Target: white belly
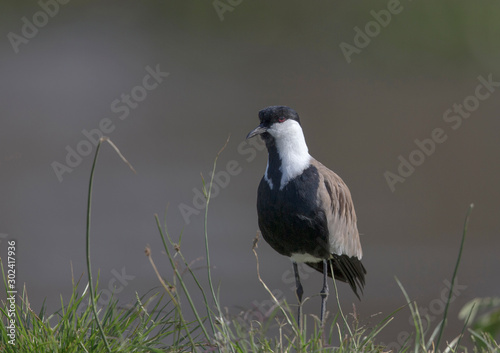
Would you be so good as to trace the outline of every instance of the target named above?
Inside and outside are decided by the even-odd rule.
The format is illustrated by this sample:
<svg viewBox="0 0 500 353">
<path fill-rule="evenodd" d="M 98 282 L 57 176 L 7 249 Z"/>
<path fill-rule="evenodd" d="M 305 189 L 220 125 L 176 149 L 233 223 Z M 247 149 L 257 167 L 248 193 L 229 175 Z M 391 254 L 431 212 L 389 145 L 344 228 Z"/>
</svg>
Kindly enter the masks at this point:
<svg viewBox="0 0 500 353">
<path fill-rule="evenodd" d="M 308 262 L 315 263 L 323 261 L 323 259 L 321 258 L 315 257 L 309 254 L 305 253 L 292 253 L 291 257 L 292 261 L 294 261 L 298 263 Z"/>
</svg>

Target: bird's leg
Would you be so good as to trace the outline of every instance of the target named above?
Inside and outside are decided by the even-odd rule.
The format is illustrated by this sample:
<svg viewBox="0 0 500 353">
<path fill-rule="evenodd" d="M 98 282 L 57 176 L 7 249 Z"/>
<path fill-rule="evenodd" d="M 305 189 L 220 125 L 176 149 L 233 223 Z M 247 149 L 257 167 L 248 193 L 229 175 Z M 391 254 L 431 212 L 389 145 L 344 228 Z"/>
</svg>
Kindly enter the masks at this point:
<svg viewBox="0 0 500 353">
<path fill-rule="evenodd" d="M 321 297 L 321 317 L 320 315 L 321 323 L 321 328 L 325 327 L 324 326 L 324 323 L 326 311 L 326 305 L 327 299 L 329 292 L 327 281 L 328 275 L 328 262 L 325 258 L 323 261 L 323 276 L 324 278 L 323 287 L 320 293 Z"/>
<path fill-rule="evenodd" d="M 301 325 L 302 309 L 302 304 L 303 288 L 300 281 L 299 271 L 298 270 L 297 264 L 294 260 L 293 263 L 293 267 L 295 276 L 296 286 L 296 293 L 298 301 L 298 316 L 297 321 L 300 332 L 302 329 Z"/>
</svg>

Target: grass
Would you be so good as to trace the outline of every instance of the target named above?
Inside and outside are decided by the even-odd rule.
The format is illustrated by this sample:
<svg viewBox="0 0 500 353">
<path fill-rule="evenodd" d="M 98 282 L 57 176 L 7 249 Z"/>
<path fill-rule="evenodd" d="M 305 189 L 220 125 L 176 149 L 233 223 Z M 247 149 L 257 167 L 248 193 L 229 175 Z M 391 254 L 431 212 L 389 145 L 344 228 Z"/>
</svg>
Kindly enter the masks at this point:
<svg viewBox="0 0 500 353">
<path fill-rule="evenodd" d="M 175 242 L 169 233 L 166 224 L 161 224 L 159 217 L 155 214 L 155 220 L 165 253 L 173 270 L 173 277 L 169 280 L 163 277 L 153 261 L 153 249 L 146 248 L 146 254 L 161 286 L 159 291 L 151 291 L 141 296 L 137 294 L 134 303 L 120 306 L 118 299 L 112 297 L 105 305 L 100 306 L 99 275 L 95 281 L 92 275 L 90 251 L 90 239 L 92 183 L 101 144 L 107 141 L 126 163 L 124 158 L 110 140 L 102 138 L 96 150 L 89 183 L 87 217 L 87 282 L 72 277 L 72 294 L 68 300 L 61 299 L 61 308 L 53 314 L 47 313 L 44 304 L 37 313 L 31 307 L 26 289 L 18 290 L 19 294 L 14 305 L 4 302 L 0 311 L 2 322 L 0 329 L 0 352 L 179 352 L 230 352 L 234 353 L 255 352 L 364 352 L 389 352 L 388 348 L 377 344 L 377 336 L 403 308 L 398 308 L 370 328 L 359 322 L 356 314 L 346 315 L 339 310 L 330 325 L 322 332 L 317 317 L 306 316 L 303 323 L 304 329 L 300 331 L 287 303 L 276 298 L 260 276 L 256 238 L 253 249 L 257 263 L 258 278 L 275 305 L 265 318 L 258 320 L 248 319 L 247 312 L 233 318 L 224 312 L 212 280 L 207 219 L 214 172 L 208 184 L 202 180 L 206 201 L 204 235 L 205 240 L 207 288 L 202 285 L 200 279 L 192 270 L 181 250 L 182 234 Z M 449 342 L 442 342 L 452 290 L 460 262 L 472 205 L 466 215 L 459 252 L 452 277 L 452 285 L 442 320 L 433 330 L 424 330 L 426 319 L 418 312 L 418 305 L 412 301 L 401 283 L 396 279 L 406 300 L 415 324 L 414 331 L 401 348 L 400 352 L 430 352 L 434 353 L 463 352 L 500 352 L 500 346 L 493 338 L 500 330 L 500 298 L 476 298 L 464 307 L 460 314 L 465 323 L 462 330 Z M 475 345 L 468 349 L 460 344 L 467 334 Z M 197 291 L 203 299 L 202 304 L 195 304 L 192 298 Z M 195 288 L 188 288 L 186 275 L 195 282 Z M 4 283 L 7 289 L 7 278 L 2 261 L 1 266 Z M 11 325 L 10 319 L 15 327 L 15 340 L 7 326 Z M 335 284 L 335 298 L 340 310 L 340 302 Z M 215 172 L 217 160 L 224 147 L 218 153 L 213 166 Z"/>
</svg>

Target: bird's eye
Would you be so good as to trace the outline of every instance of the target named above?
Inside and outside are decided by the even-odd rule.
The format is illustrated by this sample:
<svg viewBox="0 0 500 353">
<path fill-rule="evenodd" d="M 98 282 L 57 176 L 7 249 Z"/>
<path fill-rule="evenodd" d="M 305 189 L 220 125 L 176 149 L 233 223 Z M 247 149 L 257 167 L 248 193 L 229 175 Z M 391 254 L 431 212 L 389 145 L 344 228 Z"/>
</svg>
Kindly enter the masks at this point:
<svg viewBox="0 0 500 353">
<path fill-rule="evenodd" d="M 279 117 L 278 120 L 279 123 L 283 123 L 286 119 L 285 117 Z"/>
</svg>

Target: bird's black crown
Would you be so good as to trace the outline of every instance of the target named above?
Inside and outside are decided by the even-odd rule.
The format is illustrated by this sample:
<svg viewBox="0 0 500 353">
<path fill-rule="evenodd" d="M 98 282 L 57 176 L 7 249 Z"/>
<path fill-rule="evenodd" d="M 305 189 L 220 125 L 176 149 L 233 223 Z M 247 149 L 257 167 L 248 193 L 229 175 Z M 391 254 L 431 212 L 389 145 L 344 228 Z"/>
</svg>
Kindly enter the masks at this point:
<svg viewBox="0 0 500 353">
<path fill-rule="evenodd" d="M 271 106 L 266 108 L 259 111 L 259 117 L 260 121 L 264 126 L 269 127 L 275 123 L 281 123 L 289 119 L 296 120 L 300 125 L 300 120 L 299 116 L 295 110 L 289 107 L 285 106 Z"/>
</svg>

